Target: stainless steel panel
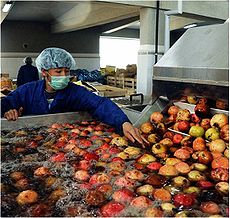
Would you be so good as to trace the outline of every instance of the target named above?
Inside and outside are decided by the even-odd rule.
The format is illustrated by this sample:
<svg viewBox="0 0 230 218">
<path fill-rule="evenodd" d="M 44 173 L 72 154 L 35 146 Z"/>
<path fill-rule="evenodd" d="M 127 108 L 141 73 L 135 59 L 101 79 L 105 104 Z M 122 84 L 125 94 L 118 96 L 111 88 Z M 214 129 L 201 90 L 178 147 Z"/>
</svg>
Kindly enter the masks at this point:
<svg viewBox="0 0 230 218">
<path fill-rule="evenodd" d="M 127 115 L 130 121 L 134 124 L 139 117 L 141 113 L 140 111 L 135 110 L 128 108 L 121 108 L 123 112 Z"/>
<path fill-rule="evenodd" d="M 181 82 L 185 82 L 199 84 L 205 84 L 223 86 L 229 86 L 229 70 L 225 69 L 218 69 L 198 68 L 192 68 L 164 67 L 154 67 L 154 72 L 153 79 L 156 80 Z"/>
<path fill-rule="evenodd" d="M 153 80 L 161 80 L 176 82 L 183 82 L 201 84 L 205 84 L 223 86 L 228 86 L 229 84 L 229 23 L 212 25 L 202 27 L 192 28 L 186 31 L 183 35 L 154 66 Z"/>
<path fill-rule="evenodd" d="M 229 23 L 224 24 L 212 25 L 188 29 L 183 35 L 167 52 L 157 63 L 155 66 L 158 67 L 162 66 L 167 67 L 175 67 L 198 68 L 221 69 L 228 69 L 229 61 Z"/>
<path fill-rule="evenodd" d="M 19 119 L 15 121 L 8 121 L 4 118 L 1 119 L 1 129 L 4 130 L 14 130 L 27 127 L 28 128 L 43 126 L 51 125 L 53 123 L 58 123 L 73 122 L 87 120 L 92 120 L 92 116 L 85 112 L 67 112 L 69 113 L 65 113 L 49 114 L 45 115 L 29 116 L 19 117 Z"/>
<path fill-rule="evenodd" d="M 145 109 L 143 110 L 139 116 L 139 117 L 134 124 L 135 127 L 141 127 L 139 126 L 145 122 L 149 121 L 149 118 L 152 113 L 156 111 L 163 111 L 163 109 L 167 106 L 168 102 L 160 99 L 158 99 L 152 104 L 154 105 L 147 105 Z"/>
</svg>

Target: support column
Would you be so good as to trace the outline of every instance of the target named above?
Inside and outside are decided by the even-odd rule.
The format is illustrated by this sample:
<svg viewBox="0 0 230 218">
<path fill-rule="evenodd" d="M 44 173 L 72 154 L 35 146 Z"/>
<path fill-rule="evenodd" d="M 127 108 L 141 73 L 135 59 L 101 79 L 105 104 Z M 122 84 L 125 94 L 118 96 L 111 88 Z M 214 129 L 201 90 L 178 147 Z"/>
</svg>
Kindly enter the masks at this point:
<svg viewBox="0 0 230 218">
<path fill-rule="evenodd" d="M 155 35 L 154 37 L 155 31 L 155 13 L 156 13 L 155 9 L 151 8 L 141 8 L 140 11 L 140 48 L 138 52 L 137 73 L 137 93 L 142 93 L 145 95 L 152 95 L 152 77 L 154 61 L 154 43 Z"/>
<path fill-rule="evenodd" d="M 140 48 L 138 52 L 137 71 L 137 93 L 142 93 L 145 95 L 152 95 L 152 87 L 153 69 L 155 58 L 155 39 L 156 13 L 156 9 L 150 8 L 141 8 L 140 11 Z M 158 52 L 162 52 L 163 50 L 163 43 L 164 37 L 163 39 L 164 29 L 164 15 L 160 10 L 159 31 L 159 39 Z"/>
</svg>

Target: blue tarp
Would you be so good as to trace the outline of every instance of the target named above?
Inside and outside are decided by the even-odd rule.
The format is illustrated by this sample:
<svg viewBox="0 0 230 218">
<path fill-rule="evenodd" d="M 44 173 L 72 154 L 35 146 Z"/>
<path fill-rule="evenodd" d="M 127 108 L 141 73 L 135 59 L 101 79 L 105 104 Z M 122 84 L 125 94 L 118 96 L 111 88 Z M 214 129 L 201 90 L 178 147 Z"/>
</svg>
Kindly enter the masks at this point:
<svg viewBox="0 0 230 218">
<path fill-rule="evenodd" d="M 104 84 L 106 84 L 106 80 L 105 80 L 104 76 L 102 76 L 100 71 L 96 70 L 94 70 L 90 72 L 88 70 L 84 69 L 78 69 L 76 70 L 71 70 L 71 75 L 72 75 L 76 76 L 77 80 L 79 80 L 89 82 L 98 82 Z"/>
</svg>

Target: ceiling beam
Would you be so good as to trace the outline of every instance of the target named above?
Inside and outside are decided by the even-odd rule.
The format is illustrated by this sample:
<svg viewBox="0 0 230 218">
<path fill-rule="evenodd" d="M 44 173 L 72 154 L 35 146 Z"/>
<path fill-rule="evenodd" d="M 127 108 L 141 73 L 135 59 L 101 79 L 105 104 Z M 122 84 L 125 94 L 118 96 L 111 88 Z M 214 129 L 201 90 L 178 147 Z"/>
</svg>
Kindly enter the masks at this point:
<svg viewBox="0 0 230 218">
<path fill-rule="evenodd" d="M 2 12 L 2 10 L 6 2 L 7 1 L 0 1 L 1 5 L 1 13 L 0 11 L 1 15 L 1 24 L 3 22 L 7 15 L 8 15 L 9 11 L 7 12 Z M 11 7 L 12 7 L 12 6 L 11 5 Z"/>
<path fill-rule="evenodd" d="M 73 8 L 55 20 L 55 23 L 52 24 L 52 32 L 60 32 L 73 31 L 87 28 L 104 24 L 111 22 L 117 21 L 139 15 L 139 7 L 127 6 L 123 6 L 116 4 L 104 4 L 93 2 L 81 2 Z"/>
</svg>

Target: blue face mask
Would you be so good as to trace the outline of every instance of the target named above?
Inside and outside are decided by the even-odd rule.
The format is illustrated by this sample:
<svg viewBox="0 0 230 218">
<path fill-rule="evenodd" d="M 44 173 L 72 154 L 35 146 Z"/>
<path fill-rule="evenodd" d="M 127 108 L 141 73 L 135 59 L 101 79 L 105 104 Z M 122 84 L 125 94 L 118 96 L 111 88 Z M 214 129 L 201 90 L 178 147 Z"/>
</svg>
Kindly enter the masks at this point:
<svg viewBox="0 0 230 218">
<path fill-rule="evenodd" d="M 55 90 L 60 90 L 66 88 L 70 80 L 70 76 L 51 76 L 51 82 L 49 82 L 49 85 Z"/>
</svg>

